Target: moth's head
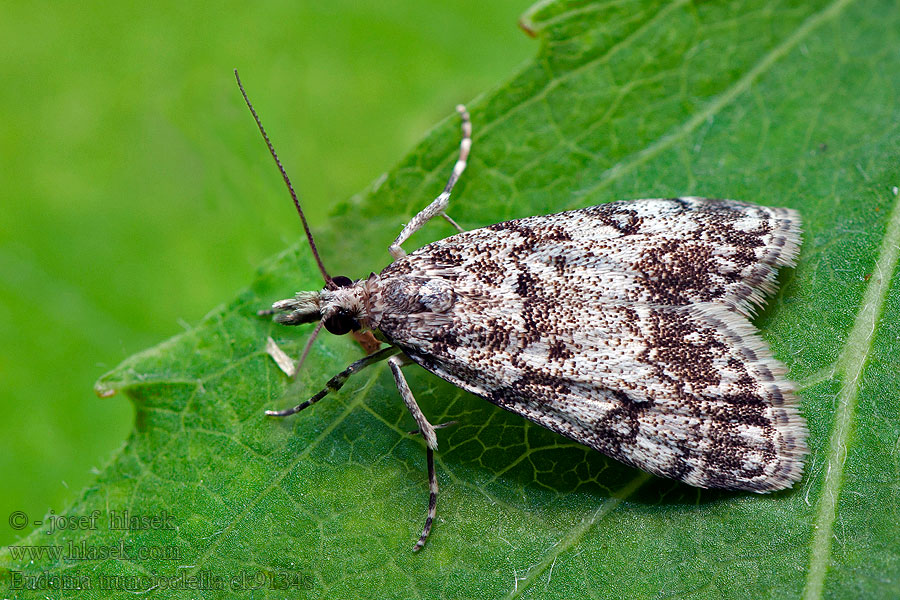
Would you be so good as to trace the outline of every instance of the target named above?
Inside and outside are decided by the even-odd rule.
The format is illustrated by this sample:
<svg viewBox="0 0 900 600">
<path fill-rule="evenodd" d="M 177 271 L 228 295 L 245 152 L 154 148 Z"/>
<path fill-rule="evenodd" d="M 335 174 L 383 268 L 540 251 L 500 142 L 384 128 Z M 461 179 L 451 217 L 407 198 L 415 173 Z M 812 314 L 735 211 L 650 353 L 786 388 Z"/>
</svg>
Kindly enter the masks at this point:
<svg viewBox="0 0 900 600">
<path fill-rule="evenodd" d="M 279 301 L 273 304 L 273 310 L 277 313 L 274 318 L 276 322 L 286 325 L 298 325 L 311 322 L 322 321 L 325 329 L 336 336 L 363 329 L 361 322 L 364 318 L 364 281 L 355 282 L 344 276 L 338 276 L 331 279 L 334 284 L 333 288 L 326 287 L 319 291 L 309 291 L 299 292 L 292 298 Z"/>
</svg>

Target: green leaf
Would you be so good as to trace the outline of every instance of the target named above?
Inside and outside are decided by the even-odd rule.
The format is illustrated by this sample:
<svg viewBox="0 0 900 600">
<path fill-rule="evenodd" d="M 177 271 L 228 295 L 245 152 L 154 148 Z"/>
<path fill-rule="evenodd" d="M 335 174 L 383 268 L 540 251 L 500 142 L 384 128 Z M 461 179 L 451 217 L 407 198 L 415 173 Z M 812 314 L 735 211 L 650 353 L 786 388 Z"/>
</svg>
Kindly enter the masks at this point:
<svg viewBox="0 0 900 600">
<path fill-rule="evenodd" d="M 126 361 L 97 384 L 101 393 L 125 392 L 137 409 L 134 430 L 118 456 L 66 515 L 88 518 L 97 510 L 99 524 L 34 535 L 0 555 L 0 572 L 9 586 L 40 575 L 93 587 L 84 597 L 134 597 L 130 591 L 156 590 L 159 597 L 227 597 L 232 589 L 252 590 L 252 597 L 799 597 L 896 597 L 900 594 L 898 434 L 900 430 L 900 283 L 898 279 L 900 154 L 900 14 L 892 2 L 589 2 L 570 0 L 538 3 L 522 21 L 540 40 L 540 52 L 514 79 L 470 104 L 474 126 L 472 161 L 455 193 L 450 212 L 465 228 L 624 198 L 706 195 L 797 208 L 804 218 L 805 241 L 797 268 L 780 274 L 781 289 L 756 323 L 799 385 L 812 436 L 806 476 L 793 490 L 765 496 L 697 490 L 630 469 L 491 406 L 414 367 L 408 373 L 411 387 L 431 422 L 460 421 L 440 432 L 438 521 L 422 554 L 410 552 L 424 519 L 427 496 L 424 449 L 383 365 L 354 376 L 342 391 L 286 421 L 267 419 L 262 411 L 306 398 L 361 353 L 348 339 L 321 339 L 298 383 L 290 385 L 263 351 L 268 334 L 296 356 L 307 334 L 258 319 L 254 311 L 297 290 L 321 286 L 308 250 L 301 243 L 265 264 L 248 289 L 195 328 Z M 455 157 L 459 123 L 450 116 L 374 189 L 339 207 L 318 242 L 331 271 L 357 277 L 382 269 L 399 226 L 440 191 Z M 68 546 L 94 554 L 81 561 L 23 554 L 26 545 Z M 112 510 L 158 519 L 159 528 L 109 529 Z M 452 233 L 446 224 L 430 224 L 408 247 Z"/>
</svg>

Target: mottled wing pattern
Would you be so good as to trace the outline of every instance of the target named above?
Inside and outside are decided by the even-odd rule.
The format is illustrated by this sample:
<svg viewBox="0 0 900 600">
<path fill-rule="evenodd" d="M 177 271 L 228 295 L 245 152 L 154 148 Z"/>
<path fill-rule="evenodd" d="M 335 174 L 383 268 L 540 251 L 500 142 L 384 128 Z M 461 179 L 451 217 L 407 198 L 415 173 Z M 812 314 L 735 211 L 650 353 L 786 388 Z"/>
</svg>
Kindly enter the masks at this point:
<svg viewBox="0 0 900 600">
<path fill-rule="evenodd" d="M 429 245 L 387 267 L 379 278 L 380 288 L 372 297 L 373 324 L 414 361 L 452 383 L 539 424 L 644 470 L 699 486 L 767 492 L 788 487 L 801 476 L 807 430 L 782 367 L 746 317 L 773 290 L 777 268 L 793 264 L 799 248 L 800 218 L 794 210 L 761 207 L 732 201 L 686 198 L 619 202 L 547 216 L 520 219 L 460 234 Z"/>
</svg>

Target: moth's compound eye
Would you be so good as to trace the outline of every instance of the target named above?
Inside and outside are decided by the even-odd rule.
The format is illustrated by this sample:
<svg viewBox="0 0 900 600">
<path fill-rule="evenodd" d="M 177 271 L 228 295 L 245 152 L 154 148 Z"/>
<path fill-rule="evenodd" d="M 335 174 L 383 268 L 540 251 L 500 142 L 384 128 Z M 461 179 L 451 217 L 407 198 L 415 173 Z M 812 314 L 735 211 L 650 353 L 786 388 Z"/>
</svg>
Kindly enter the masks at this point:
<svg viewBox="0 0 900 600">
<path fill-rule="evenodd" d="M 339 288 L 349 287 L 354 283 L 351 279 L 345 276 L 337 276 L 332 279 L 333 283 Z"/>
<path fill-rule="evenodd" d="M 331 316 L 324 320 L 324 327 L 330 333 L 336 335 L 342 335 L 361 329 L 360 324 L 356 317 L 348 312 L 344 309 L 340 309 Z"/>
</svg>

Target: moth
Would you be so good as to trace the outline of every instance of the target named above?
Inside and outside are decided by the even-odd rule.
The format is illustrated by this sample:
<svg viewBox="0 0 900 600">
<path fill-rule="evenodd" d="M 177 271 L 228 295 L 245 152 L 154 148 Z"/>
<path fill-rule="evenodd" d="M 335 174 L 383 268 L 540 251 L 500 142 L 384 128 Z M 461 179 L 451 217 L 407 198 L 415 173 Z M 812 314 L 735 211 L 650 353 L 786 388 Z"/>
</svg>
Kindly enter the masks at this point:
<svg viewBox="0 0 900 600">
<path fill-rule="evenodd" d="M 314 322 L 334 335 L 370 332 L 384 345 L 331 378 L 322 390 L 293 408 L 265 413 L 278 418 L 296 414 L 341 387 L 350 375 L 386 359 L 401 396 L 425 440 L 430 493 L 426 522 L 413 551 L 423 548 L 436 514 L 435 430 L 418 405 L 400 368 L 412 362 L 469 392 L 626 464 L 694 486 L 766 493 L 790 487 L 802 476 L 808 430 L 785 370 L 748 319 L 775 289 L 778 269 L 794 265 L 801 243 L 801 219 L 795 210 L 696 197 L 620 201 L 551 215 L 522 218 L 465 232 L 446 215 L 450 193 L 468 163 L 472 130 L 468 111 L 459 105 L 462 134 L 459 155 L 443 192 L 406 225 L 388 249 L 393 261 L 379 273 L 359 280 L 329 276 L 322 263 L 294 191 L 242 86 L 246 101 L 292 195 L 326 286 L 318 291 L 302 291 L 264 311 L 284 326 Z M 456 225 L 459 233 L 406 254 L 401 245 L 415 232 L 438 215 Z M 290 376 L 295 364 L 269 339 L 268 352 Z"/>
</svg>

